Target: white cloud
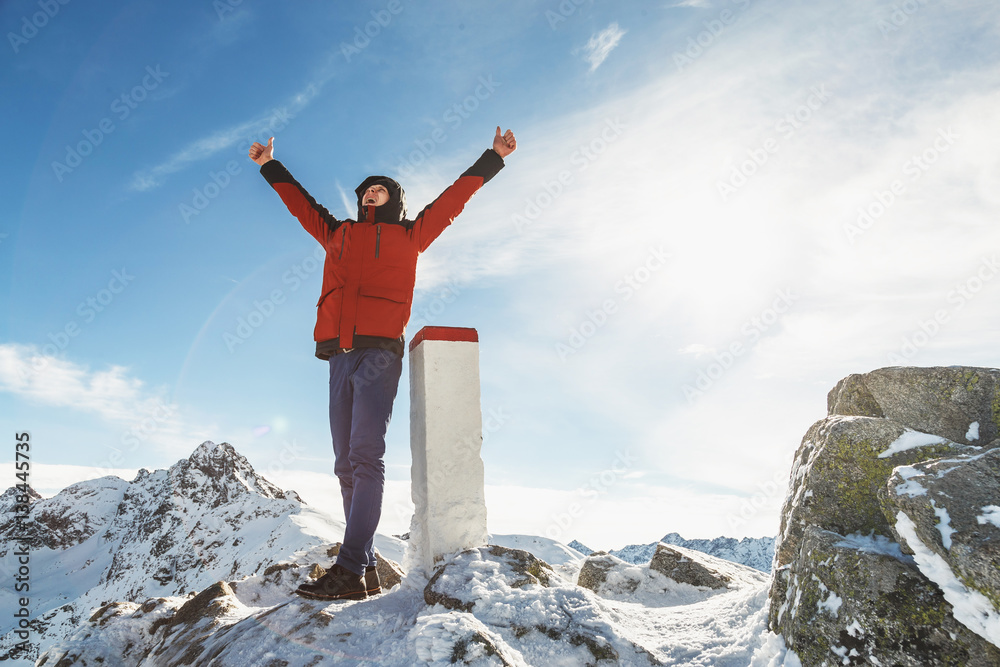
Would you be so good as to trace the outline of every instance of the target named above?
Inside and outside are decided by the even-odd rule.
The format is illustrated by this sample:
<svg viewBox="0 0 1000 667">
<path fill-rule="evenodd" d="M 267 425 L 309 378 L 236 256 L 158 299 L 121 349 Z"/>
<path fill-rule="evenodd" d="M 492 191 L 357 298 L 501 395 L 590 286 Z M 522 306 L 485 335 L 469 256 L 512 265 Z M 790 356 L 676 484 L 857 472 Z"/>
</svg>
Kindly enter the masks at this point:
<svg viewBox="0 0 1000 667">
<path fill-rule="evenodd" d="M 617 46 L 627 31 L 621 29 L 615 21 L 602 31 L 593 35 L 584 48 L 584 59 L 591 64 L 590 71 L 596 70 L 606 59 Z"/>
<path fill-rule="evenodd" d="M 268 137 L 285 128 L 290 121 L 316 97 L 324 85 L 333 76 L 333 70 L 328 70 L 283 104 L 262 115 L 219 130 L 193 141 L 159 164 L 135 173 L 130 186 L 132 190 L 145 191 L 162 185 L 166 177 L 185 168 L 190 164 L 210 157 L 221 151 L 231 148 L 241 141 L 246 142 L 249 149 L 248 137 L 265 144 Z"/>
<path fill-rule="evenodd" d="M 180 412 L 180 408 L 169 401 L 165 390 L 150 390 L 141 379 L 132 376 L 128 368 L 114 365 L 105 370 L 93 371 L 86 366 L 52 356 L 43 355 L 35 345 L 0 344 L 0 391 L 8 392 L 27 402 L 56 408 L 76 410 L 96 416 L 120 434 L 118 441 L 111 445 L 105 461 L 95 468 L 109 469 L 121 463 L 115 452 L 131 451 L 154 444 L 171 452 L 189 452 L 192 442 L 201 442 L 208 439 L 209 430 L 187 423 Z"/>
</svg>

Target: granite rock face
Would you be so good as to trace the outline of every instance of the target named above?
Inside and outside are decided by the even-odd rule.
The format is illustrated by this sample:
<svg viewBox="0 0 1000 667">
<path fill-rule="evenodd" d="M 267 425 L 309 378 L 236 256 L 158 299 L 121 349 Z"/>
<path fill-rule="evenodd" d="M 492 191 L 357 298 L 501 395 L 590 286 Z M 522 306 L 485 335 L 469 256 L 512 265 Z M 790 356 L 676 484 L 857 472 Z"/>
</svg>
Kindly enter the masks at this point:
<svg viewBox="0 0 1000 667">
<path fill-rule="evenodd" d="M 772 630 L 783 635 L 787 644 L 795 650 L 803 665 L 898 665 L 908 667 L 923 667 L 927 665 L 961 665 L 969 667 L 983 667 L 1000 664 L 1000 650 L 959 622 L 939 588 L 925 577 L 913 563 L 888 539 L 852 539 L 811 525 L 801 540 L 795 566 L 783 571 L 786 577 L 785 596 L 780 601 L 772 598 Z"/>
<path fill-rule="evenodd" d="M 955 366 L 926 368 L 902 367 L 883 368 L 863 375 L 851 375 L 841 380 L 828 396 L 828 411 L 829 415 L 864 416 L 886 419 L 917 431 L 936 434 L 957 443 L 981 445 L 1000 437 L 1000 370 L 994 369 Z"/>
<path fill-rule="evenodd" d="M 809 428 L 796 454 L 776 545 L 768 624 L 800 657 L 804 665 L 865 664 L 934 665 L 1000 665 L 1000 598 L 996 586 L 1000 521 L 998 425 L 1000 421 L 1000 370 L 949 366 L 945 368 L 889 368 L 843 378 L 828 396 L 829 415 Z"/>
<path fill-rule="evenodd" d="M 947 458 L 896 469 L 880 498 L 887 518 L 891 520 L 896 538 L 909 554 L 922 547 L 927 557 L 936 556 L 946 563 L 948 568 L 961 583 L 985 596 L 995 610 L 1000 611 L 1000 440 L 996 440 L 988 451 L 981 454 Z M 900 534 L 900 513 L 913 525 L 912 534 L 905 536 Z"/>
<path fill-rule="evenodd" d="M 876 497 L 895 468 L 937 458 L 977 452 L 977 449 L 927 434 L 923 436 L 895 422 L 871 417 L 832 415 L 814 424 L 806 434 L 795 456 L 788 496 L 785 503 L 776 549 L 775 565 L 780 567 L 788 563 L 798 551 L 799 543 L 806 527 L 813 525 L 844 535 L 855 533 L 892 536 L 891 528 Z M 912 442 L 911 448 L 890 453 L 893 444 L 906 435 Z"/>
</svg>

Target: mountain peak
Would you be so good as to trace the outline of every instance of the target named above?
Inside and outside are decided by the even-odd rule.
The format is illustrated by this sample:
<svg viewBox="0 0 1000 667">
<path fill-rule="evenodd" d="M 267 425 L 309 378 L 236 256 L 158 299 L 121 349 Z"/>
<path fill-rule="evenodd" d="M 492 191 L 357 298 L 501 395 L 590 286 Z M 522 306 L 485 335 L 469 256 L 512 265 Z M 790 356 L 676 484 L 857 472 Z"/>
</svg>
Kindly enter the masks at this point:
<svg viewBox="0 0 1000 667">
<path fill-rule="evenodd" d="M 203 470 L 230 467 L 230 464 L 244 464 L 249 467 L 247 459 L 237 452 L 231 444 L 225 442 L 217 444 L 211 441 L 205 441 L 196 448 L 188 458 L 190 462 Z"/>
<path fill-rule="evenodd" d="M 217 444 L 211 441 L 205 441 L 186 459 L 181 459 L 168 470 L 174 489 L 185 495 L 191 494 L 199 499 L 207 490 L 211 489 L 209 494 L 215 498 L 215 505 L 227 502 L 232 498 L 247 492 L 267 498 L 285 499 L 285 494 L 281 489 L 256 473 L 250 462 L 229 443 Z"/>
</svg>

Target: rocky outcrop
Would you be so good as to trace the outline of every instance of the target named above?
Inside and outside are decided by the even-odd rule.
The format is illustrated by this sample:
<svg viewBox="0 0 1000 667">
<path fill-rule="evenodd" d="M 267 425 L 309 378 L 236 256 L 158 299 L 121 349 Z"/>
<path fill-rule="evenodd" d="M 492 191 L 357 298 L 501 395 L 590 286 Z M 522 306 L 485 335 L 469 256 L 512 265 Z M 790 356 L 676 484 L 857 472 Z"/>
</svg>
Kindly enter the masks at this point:
<svg viewBox="0 0 1000 667">
<path fill-rule="evenodd" d="M 627 564 L 619 558 L 605 552 L 594 552 L 584 560 L 577 578 L 577 585 L 598 593 L 606 584 L 610 573 L 616 570 L 622 571 Z M 638 580 L 627 580 L 619 587 L 626 593 L 634 592 L 638 584 Z"/>
<path fill-rule="evenodd" d="M 813 425 L 806 434 L 795 456 L 788 497 L 784 506 L 776 551 L 776 565 L 780 567 L 790 562 L 798 551 L 805 528 L 812 525 L 844 535 L 874 533 L 888 537 L 894 535 L 876 497 L 895 468 L 931 459 L 975 452 L 979 449 L 958 444 L 936 436 L 916 433 L 901 424 L 873 417 L 832 415 Z M 905 437 L 909 440 L 909 448 L 894 452 L 893 445 Z"/>
<path fill-rule="evenodd" d="M 493 644 L 499 653 L 518 656 L 528 664 L 547 664 L 555 646 L 568 644 L 579 649 L 576 664 L 596 664 L 605 660 L 620 664 L 658 664 L 651 654 L 619 634 L 617 630 L 600 620 L 600 611 L 581 589 L 561 579 L 548 564 L 525 551 L 493 545 L 464 551 L 438 566 L 424 589 L 424 600 L 428 605 L 467 614 L 496 631 L 504 644 Z"/>
<path fill-rule="evenodd" d="M 811 525 L 804 534 L 795 566 L 785 570 L 787 595 L 779 601 L 772 597 L 772 629 L 783 634 L 787 645 L 795 650 L 803 666 L 834 665 L 897 665 L 911 667 L 930 665 L 962 665 L 968 667 L 984 667 L 997 664 L 1000 653 L 958 621 L 939 588 L 926 578 L 901 552 L 898 545 L 887 539 L 852 539 Z"/>
<path fill-rule="evenodd" d="M 1000 370 L 994 369 L 953 366 L 928 368 L 898 367 L 885 368 L 861 375 L 851 375 L 840 381 L 828 395 L 828 415 L 866 416 L 889 420 L 920 432 L 936 434 L 957 443 L 978 445 L 991 442 L 1000 436 Z"/>
<path fill-rule="evenodd" d="M 956 614 L 980 634 L 1000 641 L 1000 439 L 982 454 L 947 458 L 896 469 L 880 498 L 887 517 L 893 520 L 893 532 L 905 551 L 911 554 L 932 581 L 945 591 L 945 596 L 957 609 Z M 992 611 L 992 633 L 989 617 Z"/>
<path fill-rule="evenodd" d="M 844 378 L 828 396 L 829 416 L 810 427 L 796 454 L 775 554 L 769 624 L 801 658 L 804 665 L 861 664 L 927 665 L 931 664 L 1000 665 L 1000 613 L 994 596 L 997 535 L 988 510 L 996 493 L 996 436 L 1000 419 L 1000 370 L 957 367 L 953 368 L 890 368 Z M 982 618 L 968 612 L 974 594 L 989 602 L 972 604 Z M 923 545 L 927 539 L 936 549 Z"/>
<path fill-rule="evenodd" d="M 637 565 L 626 562 L 611 554 L 597 552 L 585 559 L 577 576 L 577 585 L 591 590 L 603 598 L 655 607 L 675 606 L 705 599 L 730 590 L 753 588 L 766 583 L 767 577 L 760 571 L 696 551 L 660 543 L 650 562 Z"/>
<path fill-rule="evenodd" d="M 656 551 L 649 564 L 650 569 L 656 571 L 677 582 L 714 589 L 726 589 L 731 579 L 725 574 L 705 563 L 703 558 L 695 557 L 694 552 L 678 547 L 673 547 L 663 544 L 659 544 Z"/>
</svg>

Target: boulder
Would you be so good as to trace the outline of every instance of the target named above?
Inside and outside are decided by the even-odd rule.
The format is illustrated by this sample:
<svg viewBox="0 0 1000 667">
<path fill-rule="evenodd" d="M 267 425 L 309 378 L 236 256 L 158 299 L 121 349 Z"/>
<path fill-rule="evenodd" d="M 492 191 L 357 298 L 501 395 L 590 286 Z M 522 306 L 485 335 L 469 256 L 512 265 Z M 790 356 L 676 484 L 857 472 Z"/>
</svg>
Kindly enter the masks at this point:
<svg viewBox="0 0 1000 667">
<path fill-rule="evenodd" d="M 455 559 L 436 568 L 424 590 L 424 600 L 429 605 L 440 604 L 449 609 L 471 612 L 479 597 L 476 584 L 481 580 L 483 571 L 488 571 L 508 589 L 518 589 L 530 585 L 550 586 L 552 578 L 557 576 L 551 566 L 528 552 L 495 545 L 462 551 Z M 470 567 L 470 562 L 477 562 L 481 564 Z"/>
<path fill-rule="evenodd" d="M 639 564 L 629 563 L 611 554 L 597 553 L 584 560 L 577 579 L 577 586 L 589 589 L 602 598 L 653 607 L 667 607 L 691 604 L 724 593 L 759 589 L 767 584 L 768 576 L 753 568 L 718 558 L 698 551 L 660 543 L 650 562 Z"/>
<path fill-rule="evenodd" d="M 727 588 L 730 581 L 730 577 L 704 563 L 704 555 L 679 547 L 659 543 L 655 553 L 650 562 L 649 568 L 660 573 L 677 582 L 714 589 L 720 589 Z"/>
<path fill-rule="evenodd" d="M 775 574 L 784 581 L 784 597 L 771 600 L 772 630 L 784 636 L 786 645 L 796 652 L 803 665 L 897 665 L 907 667 L 922 667 L 926 665 L 958 665 L 976 667 L 1000 664 L 1000 650 L 955 619 L 952 607 L 935 584 L 928 580 L 889 538 L 850 538 L 810 525 L 799 542 L 799 552 L 791 564 Z"/>
<path fill-rule="evenodd" d="M 926 368 L 898 367 L 884 368 L 861 375 L 852 375 L 840 381 L 828 396 L 828 414 L 885 418 L 917 431 L 936 434 L 958 443 L 981 445 L 1000 437 L 1000 370 L 994 369 L 955 366 Z"/>
<path fill-rule="evenodd" d="M 1000 441 L 995 441 L 996 447 L 977 455 L 967 455 L 927 462 L 896 469 L 881 497 L 886 517 L 891 521 L 895 533 L 900 513 L 908 517 L 919 544 L 946 562 L 955 578 L 966 587 L 983 595 L 990 601 L 995 611 L 1000 614 L 1000 496 Z M 911 555 L 915 546 L 896 531 L 896 538 Z"/>
<path fill-rule="evenodd" d="M 596 552 L 585 559 L 577 578 L 577 585 L 598 593 L 606 583 L 610 572 L 624 567 L 629 564 L 616 557 L 605 552 Z M 627 592 L 633 592 L 638 584 L 637 580 L 634 585 L 626 585 Z"/>
<path fill-rule="evenodd" d="M 472 615 L 455 611 L 450 611 L 442 613 L 427 614 L 418 618 L 414 627 L 409 633 L 418 659 L 429 664 L 445 659 L 451 664 L 473 665 L 488 664 L 498 664 L 504 667 L 512 667 L 525 664 L 522 656 L 517 650 L 506 643 L 500 635 L 492 631 Z"/>
<path fill-rule="evenodd" d="M 775 566 L 780 567 L 790 562 L 799 551 L 799 541 L 806 527 L 812 525 L 844 535 L 855 533 L 893 536 L 892 530 L 878 500 L 878 493 L 885 485 L 894 468 L 936 458 L 978 452 L 976 448 L 958 444 L 936 435 L 917 433 L 889 420 L 860 416 L 830 416 L 814 424 L 805 435 L 794 459 L 788 495 L 783 508 L 780 532 L 776 547 Z M 901 438 L 906 438 L 908 448 L 894 451 Z"/>
<path fill-rule="evenodd" d="M 525 664 L 551 664 L 552 655 L 559 653 L 565 664 L 659 664 L 648 651 L 621 634 L 615 627 L 603 621 L 599 598 L 563 579 L 546 563 L 526 551 L 493 545 L 465 550 L 448 558 L 436 567 L 424 590 L 424 601 L 431 606 L 428 614 L 442 620 L 445 609 L 452 613 L 447 617 L 448 627 L 460 628 L 465 640 L 450 645 L 461 654 L 451 653 L 451 660 L 466 659 L 464 651 L 472 650 L 503 662 L 515 653 L 510 647 L 517 646 Z M 484 626 L 497 633 L 494 638 L 482 631 Z M 562 656 L 567 646 L 573 648 L 573 656 Z M 473 617 L 462 621 L 464 614 Z"/>
<path fill-rule="evenodd" d="M 828 396 L 829 416 L 810 427 L 797 450 L 776 544 L 768 623 L 799 656 L 803 665 L 852 664 L 935 664 L 1000 665 L 1000 614 L 997 567 L 1000 536 L 1000 456 L 994 453 L 1000 415 L 1000 370 L 958 367 L 952 368 L 889 368 L 843 378 Z"/>
</svg>

